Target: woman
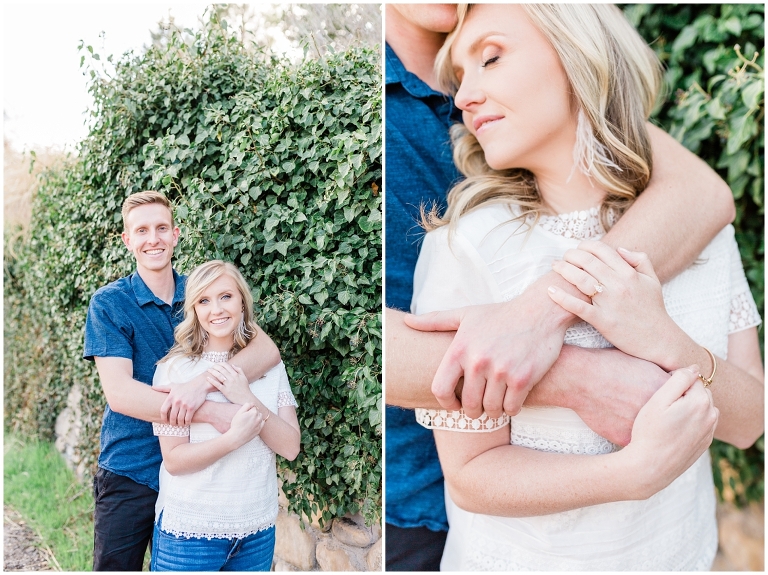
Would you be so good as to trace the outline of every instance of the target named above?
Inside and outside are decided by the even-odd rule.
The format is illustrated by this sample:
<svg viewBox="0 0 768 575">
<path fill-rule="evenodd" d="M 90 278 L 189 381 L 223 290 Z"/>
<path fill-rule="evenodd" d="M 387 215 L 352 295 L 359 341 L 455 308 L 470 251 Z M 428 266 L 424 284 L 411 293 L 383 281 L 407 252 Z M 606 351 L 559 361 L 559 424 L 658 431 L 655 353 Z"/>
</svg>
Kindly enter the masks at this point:
<svg viewBox="0 0 768 575">
<path fill-rule="evenodd" d="M 468 419 L 460 412 L 417 410 L 419 422 L 433 428 L 447 486 L 446 500 L 450 529 L 441 568 L 448 570 L 709 570 L 717 545 L 714 491 L 707 448 L 713 435 L 744 448 L 763 432 L 762 370 L 755 327 L 760 321 L 745 280 L 730 226 L 723 230 L 690 269 L 662 289 L 641 254 L 615 252 L 603 245 L 578 241 L 599 238 L 643 190 L 651 175 L 651 153 L 645 123 L 655 100 L 660 76 L 654 55 L 614 6 L 462 5 L 456 30 L 448 38 L 436 65 L 445 88 L 454 94 L 465 125 L 453 128 L 455 162 L 468 178 L 449 193 L 446 215 L 427 217 L 428 232 L 417 264 L 412 312 L 420 313 L 513 299 L 552 266 L 592 301 L 579 303 L 559 289 L 549 290 L 556 302 L 596 324 L 579 323 L 567 332 L 565 343 L 589 347 L 617 346 L 620 350 L 655 362 L 668 371 L 677 370 L 637 416 L 630 444 L 622 450 L 591 431 L 572 411 L 560 408 L 524 409 L 515 417 Z M 498 500 L 479 499 L 485 475 L 507 473 L 510 491 Z"/>
<path fill-rule="evenodd" d="M 230 366 L 226 361 L 251 340 L 256 332 L 250 290 L 238 269 L 230 263 L 214 260 L 198 266 L 186 279 L 185 318 L 175 331 L 176 343 L 157 367 L 153 385 L 174 385 L 206 371 L 217 371 L 225 380 L 209 377 L 208 381 L 220 391 L 208 394 L 207 400 L 242 404 L 228 431 L 222 434 L 209 424 L 193 423 L 189 428 L 154 424 L 163 455 L 151 563 L 151 570 L 218 571 L 270 571 L 275 542 L 275 521 L 279 510 L 275 452 L 292 461 L 299 452 L 300 434 L 293 398 L 284 365 L 280 364 L 249 385 L 241 369 Z"/>
</svg>

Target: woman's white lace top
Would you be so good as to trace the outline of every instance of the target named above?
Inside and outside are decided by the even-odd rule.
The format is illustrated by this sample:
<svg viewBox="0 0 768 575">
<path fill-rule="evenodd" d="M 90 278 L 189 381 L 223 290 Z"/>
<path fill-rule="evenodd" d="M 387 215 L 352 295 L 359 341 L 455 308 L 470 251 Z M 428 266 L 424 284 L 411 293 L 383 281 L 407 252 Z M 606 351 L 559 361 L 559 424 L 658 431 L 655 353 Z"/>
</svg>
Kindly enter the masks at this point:
<svg viewBox="0 0 768 575">
<path fill-rule="evenodd" d="M 274 526 L 278 511 L 278 492 L 275 453 L 258 437 L 223 457 L 205 469 L 195 473 L 173 476 L 161 464 L 159 482 L 160 486 L 156 507 L 156 521 L 162 516 L 160 528 L 164 531 L 178 536 L 209 538 L 240 538 Z M 276 413 L 280 407 L 297 406 L 289 384 L 284 364 L 282 362 L 250 385 L 250 389 L 269 410 Z M 178 357 L 158 365 L 152 385 L 170 385 L 186 382 L 208 369 L 215 363 L 226 361 L 229 356 L 204 354 L 199 361 Z M 212 425 L 205 423 L 193 423 L 188 428 L 154 424 L 155 435 L 176 436 L 189 436 L 191 443 L 203 442 L 221 435 Z M 224 403 L 229 402 L 219 391 L 207 394 L 207 400 Z"/>
<path fill-rule="evenodd" d="M 646 501 L 609 503 L 556 514 L 524 518 L 509 518 L 469 513 L 457 507 L 445 491 L 450 530 L 441 566 L 442 570 L 709 570 L 717 546 L 714 489 L 707 452 L 671 485 Z M 596 209 L 557 216 L 544 216 L 533 228 L 512 220 L 516 208 L 492 203 L 462 217 L 453 235 L 445 226 L 426 235 L 415 272 L 412 312 L 419 314 L 465 306 L 506 301 L 514 298 L 551 269 L 551 263 L 585 238 L 598 239 L 604 232 Z M 725 359 L 729 334 L 761 323 L 743 271 L 732 226 L 725 227 L 691 267 L 662 287 L 668 314 L 697 342 Z M 469 419 L 460 411 L 416 409 L 417 421 L 429 428 L 469 432 L 487 432 L 509 425 L 511 444 L 547 452 L 595 455 L 613 452 L 619 448 L 589 429 L 574 411 L 563 408 L 525 408 L 515 417 Z M 600 349 L 611 346 L 592 326 L 581 321 L 566 332 L 565 344 Z M 510 476 L 510 489 L 514 488 L 515 478 Z"/>
</svg>

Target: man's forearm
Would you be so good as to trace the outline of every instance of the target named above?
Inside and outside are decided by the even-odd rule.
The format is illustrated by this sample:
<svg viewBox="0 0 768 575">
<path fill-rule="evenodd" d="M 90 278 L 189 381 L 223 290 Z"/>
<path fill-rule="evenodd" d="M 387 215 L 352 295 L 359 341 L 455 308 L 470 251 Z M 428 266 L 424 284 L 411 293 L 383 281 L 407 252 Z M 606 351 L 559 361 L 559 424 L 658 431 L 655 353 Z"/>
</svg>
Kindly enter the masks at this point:
<svg viewBox="0 0 768 575">
<path fill-rule="evenodd" d="M 241 368 L 250 382 L 260 378 L 270 369 L 278 365 L 281 359 L 279 350 L 276 345 L 272 340 L 261 328 L 257 326 L 257 335 L 250 341 L 248 345 L 233 357 L 232 357 L 228 363 Z"/>
<path fill-rule="evenodd" d="M 386 372 L 385 399 L 387 404 L 410 409 L 419 407 L 439 409 L 440 407 L 431 390 L 432 381 L 440 363 L 453 338 L 454 332 L 423 332 L 411 329 L 403 322 L 404 312 L 386 308 L 385 313 L 387 343 L 385 360 Z"/>
<path fill-rule="evenodd" d="M 108 398 L 110 406 L 115 412 L 144 421 L 156 423 L 162 423 L 160 412 L 162 405 L 167 397 L 166 393 L 155 391 L 151 387 L 136 380 L 130 379 L 121 385 L 123 392 L 116 394 L 111 394 L 112 398 Z M 216 424 L 231 420 L 237 410 L 237 406 L 209 401 L 205 401 L 201 407 L 196 411 L 193 417 L 193 422 L 202 422 Z"/>
<path fill-rule="evenodd" d="M 658 276 L 662 283 L 670 280 L 690 265 L 720 230 L 734 219 L 735 209 L 731 192 L 726 183 L 706 164 L 661 129 L 648 124 L 653 151 L 653 173 L 649 185 L 632 206 L 602 240 L 613 247 L 645 252 L 649 257 Z"/>
</svg>

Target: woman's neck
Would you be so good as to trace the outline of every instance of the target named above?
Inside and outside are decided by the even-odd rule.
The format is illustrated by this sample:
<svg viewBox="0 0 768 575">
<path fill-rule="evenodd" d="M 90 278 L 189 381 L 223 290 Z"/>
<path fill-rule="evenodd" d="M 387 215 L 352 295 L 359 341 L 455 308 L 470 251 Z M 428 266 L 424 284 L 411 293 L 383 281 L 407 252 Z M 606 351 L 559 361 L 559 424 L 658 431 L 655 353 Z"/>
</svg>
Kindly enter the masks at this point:
<svg viewBox="0 0 768 575">
<path fill-rule="evenodd" d="M 209 337 L 204 347 L 203 352 L 218 352 L 218 353 L 231 351 L 234 346 L 234 340 L 233 336 L 223 337 L 212 337 L 208 333 Z"/>
<path fill-rule="evenodd" d="M 526 168 L 535 175 L 539 194 L 543 203 L 554 215 L 588 209 L 598 205 L 605 199 L 606 191 L 600 187 L 596 180 L 588 176 L 578 167 L 574 165 L 573 150 L 575 145 L 575 132 L 573 138 L 564 138 L 559 142 L 552 142 L 546 151 L 537 153 L 538 161 L 530 163 Z"/>
</svg>

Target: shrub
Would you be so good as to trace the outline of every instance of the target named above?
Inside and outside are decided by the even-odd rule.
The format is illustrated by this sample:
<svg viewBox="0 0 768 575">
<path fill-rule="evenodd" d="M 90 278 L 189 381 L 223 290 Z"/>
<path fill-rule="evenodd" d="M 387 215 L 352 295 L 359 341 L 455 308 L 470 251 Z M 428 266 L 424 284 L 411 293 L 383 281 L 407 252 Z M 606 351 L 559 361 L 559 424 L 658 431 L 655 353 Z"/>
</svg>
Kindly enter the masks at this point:
<svg viewBox="0 0 768 575">
<path fill-rule="evenodd" d="M 623 11 L 666 64 L 665 77 L 670 96 L 654 113 L 653 119 L 720 173 L 730 186 L 736 202 L 736 235 L 745 269 L 755 301 L 764 317 L 764 99 L 764 6 L 753 4 L 729 5 L 627 5 Z M 760 438 L 754 446 L 744 451 L 716 440 L 712 447 L 715 481 L 722 495 L 724 491 L 739 504 L 762 499 L 764 488 L 764 438 Z"/>
<path fill-rule="evenodd" d="M 175 268 L 185 271 L 213 257 L 228 260 L 240 267 L 252 287 L 260 323 L 280 347 L 299 405 L 303 451 L 294 462 L 279 462 L 291 510 L 308 515 L 317 511 L 324 520 L 361 510 L 370 522 L 379 518 L 381 502 L 381 219 L 379 187 L 381 178 L 381 70 L 379 53 L 358 47 L 294 65 L 259 52 L 237 39 L 215 15 L 197 33 L 173 31 L 139 56 L 126 54 L 108 75 L 91 69 L 92 126 L 73 163 L 43 175 L 34 204 L 30 233 L 14 260 L 6 253 L 5 284 L 6 340 L 6 425 L 28 435 L 51 438 L 54 421 L 75 381 L 83 387 L 83 429 L 79 451 L 93 472 L 104 400 L 93 365 L 81 359 L 85 316 L 90 297 L 97 288 L 133 271 L 134 262 L 120 240 L 120 205 L 128 194 L 145 189 L 163 190 L 174 203 L 183 238 L 176 250 Z"/>
</svg>

